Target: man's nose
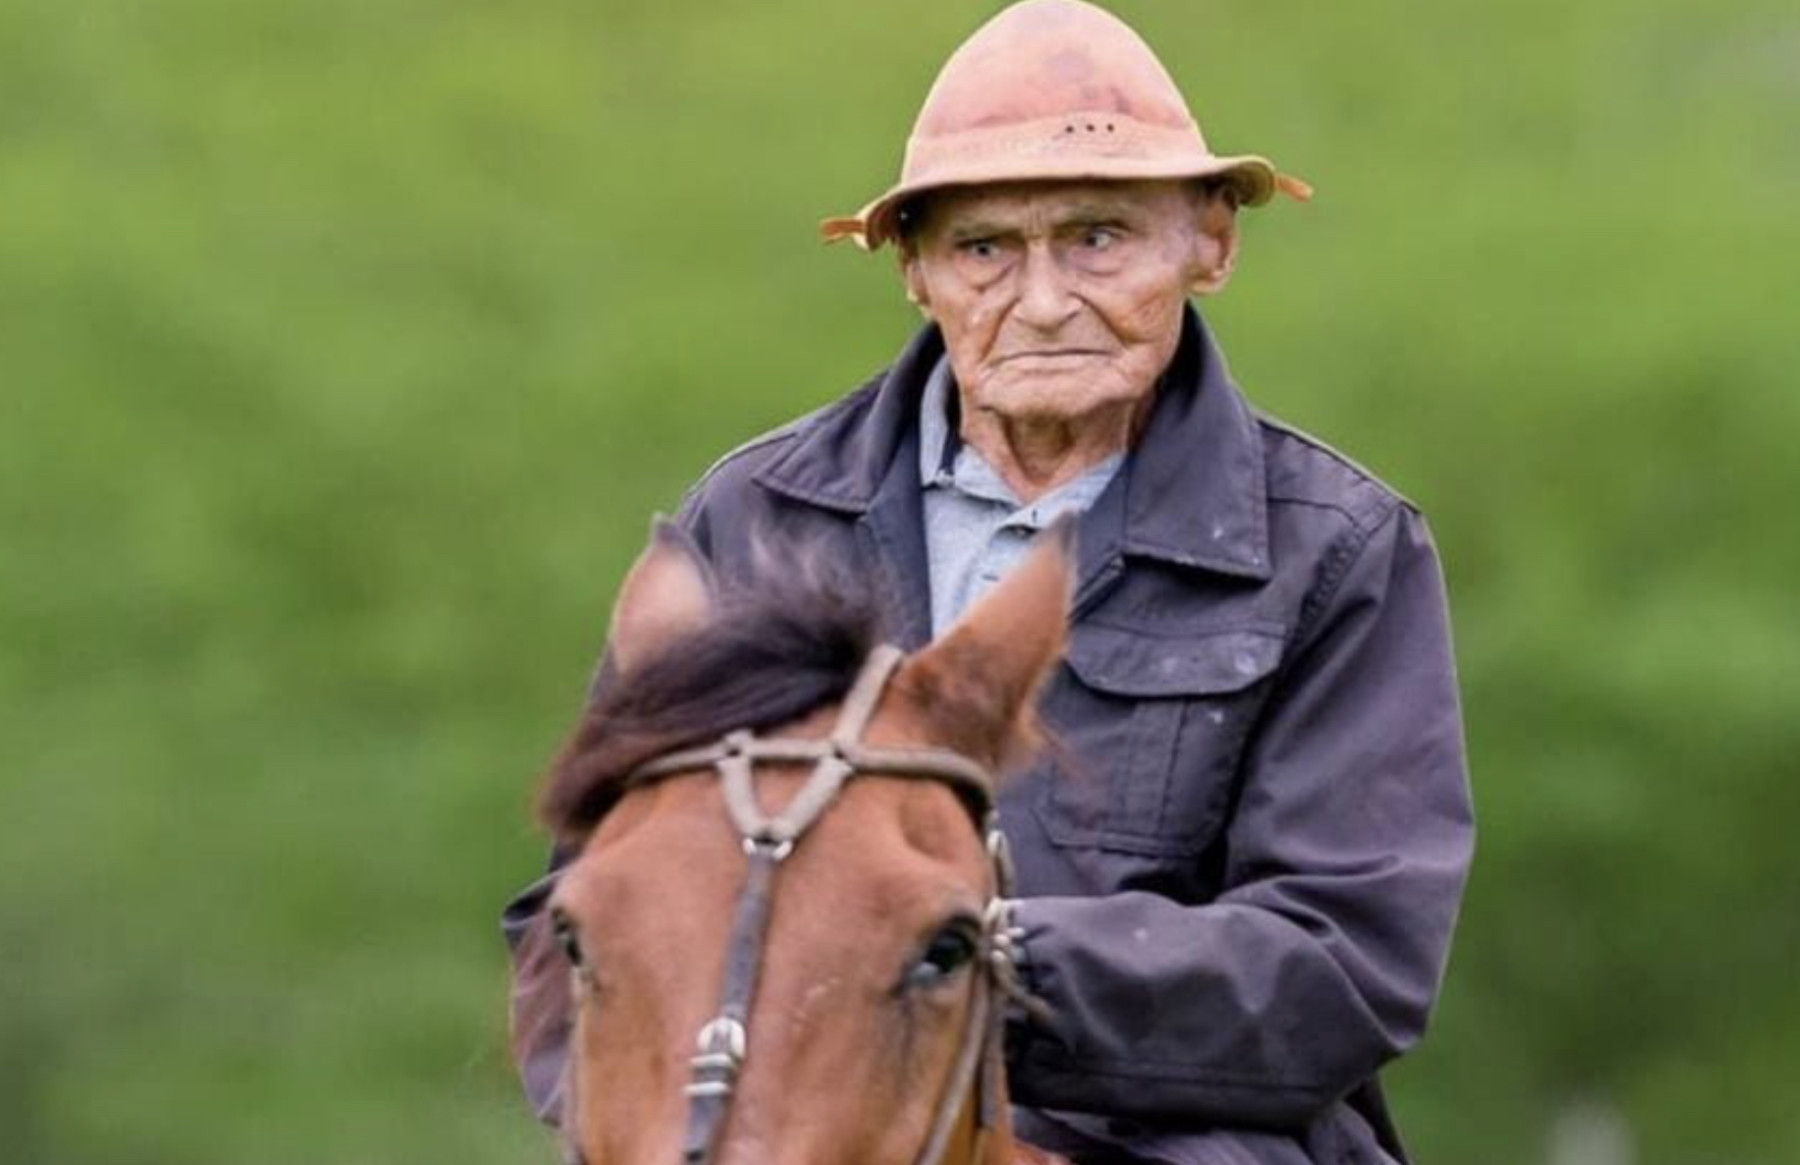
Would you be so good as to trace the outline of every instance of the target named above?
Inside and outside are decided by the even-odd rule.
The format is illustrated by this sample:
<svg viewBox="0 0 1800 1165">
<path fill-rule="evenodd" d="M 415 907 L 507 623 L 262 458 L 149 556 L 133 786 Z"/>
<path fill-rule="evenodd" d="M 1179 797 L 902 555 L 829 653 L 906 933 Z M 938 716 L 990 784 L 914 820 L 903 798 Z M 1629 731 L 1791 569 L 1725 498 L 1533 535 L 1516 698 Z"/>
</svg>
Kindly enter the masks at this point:
<svg viewBox="0 0 1800 1165">
<path fill-rule="evenodd" d="M 1019 298 L 1015 312 L 1020 321 L 1040 331 L 1054 332 L 1075 314 L 1079 306 L 1067 273 L 1050 247 L 1042 245 L 1028 246 L 1020 272 Z"/>
</svg>

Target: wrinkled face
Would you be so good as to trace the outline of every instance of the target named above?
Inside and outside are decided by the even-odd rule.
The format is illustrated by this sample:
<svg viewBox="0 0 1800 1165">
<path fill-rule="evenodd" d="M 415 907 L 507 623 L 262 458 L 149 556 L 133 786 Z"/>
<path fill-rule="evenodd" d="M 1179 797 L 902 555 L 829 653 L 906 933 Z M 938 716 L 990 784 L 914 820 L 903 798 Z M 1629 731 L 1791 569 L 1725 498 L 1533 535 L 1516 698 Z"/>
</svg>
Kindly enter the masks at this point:
<svg viewBox="0 0 1800 1165">
<path fill-rule="evenodd" d="M 714 1158 L 721 1165 L 911 1165 L 920 1149 L 968 1021 L 983 907 L 990 889 L 985 853 L 966 810 L 950 791 L 932 782 L 857 778 L 781 866 L 775 884 L 769 935 L 748 1026 L 748 1052 Z M 562 880 L 554 905 L 579 964 L 569 1129 L 589 1165 L 666 1165 L 679 1160 L 695 1036 L 717 1009 L 725 975 L 725 946 L 746 864 L 713 776 L 680 777 L 630 794 L 608 817 Z M 765 803 L 773 809 L 794 791 L 797 779 L 773 774 L 758 780 Z"/>
<path fill-rule="evenodd" d="M 1207 294 L 1223 285 L 1235 254 L 1235 226 L 1229 202 L 1175 181 L 1109 182 L 1025 183 L 950 189 L 929 196 L 921 224 L 902 248 L 902 267 L 910 295 L 941 328 L 965 403 L 1012 420 L 1075 420 L 1101 409 L 1146 399 L 1178 346 L 1183 306 L 1190 293 Z"/>
</svg>

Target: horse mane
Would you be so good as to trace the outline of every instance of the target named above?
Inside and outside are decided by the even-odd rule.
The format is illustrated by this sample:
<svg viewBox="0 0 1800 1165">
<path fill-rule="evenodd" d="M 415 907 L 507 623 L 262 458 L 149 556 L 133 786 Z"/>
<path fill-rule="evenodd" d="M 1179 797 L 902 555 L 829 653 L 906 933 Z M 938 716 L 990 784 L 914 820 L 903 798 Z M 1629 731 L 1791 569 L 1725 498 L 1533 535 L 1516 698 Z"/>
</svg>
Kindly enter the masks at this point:
<svg viewBox="0 0 1800 1165">
<path fill-rule="evenodd" d="M 604 662 L 579 725 L 551 765 L 538 804 L 539 817 L 559 838 L 569 842 L 586 834 L 625 792 L 625 777 L 643 762 L 674 750 L 706 744 L 737 728 L 765 731 L 846 696 L 869 652 L 883 640 L 880 601 L 871 583 L 827 562 L 819 553 L 785 547 L 778 553 L 761 553 L 750 575 L 719 590 L 712 620 L 666 644 L 623 677 Z"/>
</svg>

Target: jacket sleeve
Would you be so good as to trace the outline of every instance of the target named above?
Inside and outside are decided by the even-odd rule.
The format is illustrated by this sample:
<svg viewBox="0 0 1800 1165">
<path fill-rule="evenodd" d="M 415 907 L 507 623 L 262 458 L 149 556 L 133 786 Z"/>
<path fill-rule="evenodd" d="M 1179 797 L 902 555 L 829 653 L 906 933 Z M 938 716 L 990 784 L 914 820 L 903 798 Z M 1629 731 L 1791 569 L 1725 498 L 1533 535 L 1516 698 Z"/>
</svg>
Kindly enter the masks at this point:
<svg viewBox="0 0 1800 1165">
<path fill-rule="evenodd" d="M 1328 562 L 1312 608 L 1243 754 L 1237 806 L 1225 829 L 1224 889 L 1211 903 L 1190 906 L 1150 892 L 1025 899 L 1016 906 L 1032 983 L 1054 1017 L 1047 1030 L 1015 1025 L 1010 1050 L 1014 1099 L 1033 1106 L 1196 1125 L 1299 1128 L 1420 1038 L 1441 979 L 1472 847 L 1472 820 L 1442 575 L 1422 518 L 1400 505 L 1381 524 L 1340 551 L 1335 578 Z"/>
</svg>

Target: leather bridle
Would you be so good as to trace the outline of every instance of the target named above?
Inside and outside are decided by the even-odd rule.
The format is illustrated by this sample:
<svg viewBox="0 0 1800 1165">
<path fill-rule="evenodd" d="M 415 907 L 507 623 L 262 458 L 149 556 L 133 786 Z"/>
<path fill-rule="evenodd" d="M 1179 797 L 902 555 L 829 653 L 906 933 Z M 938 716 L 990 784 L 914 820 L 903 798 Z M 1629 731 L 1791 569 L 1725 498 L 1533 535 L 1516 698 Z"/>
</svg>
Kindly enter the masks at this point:
<svg viewBox="0 0 1800 1165">
<path fill-rule="evenodd" d="M 833 731 L 823 739 L 761 738 L 746 730 L 733 731 L 712 745 L 670 753 L 643 764 L 627 775 L 627 789 L 711 767 L 717 774 L 728 814 L 740 837 L 749 864 L 728 940 L 725 976 L 718 1011 L 699 1031 L 689 1084 L 682 1165 L 709 1165 L 748 1050 L 748 1021 L 762 962 L 776 871 L 854 776 L 861 774 L 934 781 L 949 786 L 968 805 L 983 833 L 994 874 L 993 892 L 985 906 L 969 1009 L 952 1072 L 915 1165 L 940 1165 L 972 1088 L 978 1139 L 994 1126 L 1002 1098 L 1003 1013 L 996 995 L 1035 1009 L 1039 1003 L 1026 992 L 1019 977 L 1017 938 L 1008 925 L 1007 897 L 1012 889 L 1012 868 L 1005 840 L 997 828 L 990 771 L 968 757 L 948 750 L 910 747 L 870 748 L 860 740 L 904 654 L 896 647 L 880 645 L 869 654 L 842 705 Z M 756 763 L 812 763 L 812 772 L 780 812 L 766 815 L 756 795 L 754 773 Z M 573 1140 L 574 1114 L 566 1111 L 563 1123 L 567 1158 L 578 1165 L 582 1158 Z M 564 1087 L 565 1103 L 575 1104 L 575 1090 Z"/>
</svg>

